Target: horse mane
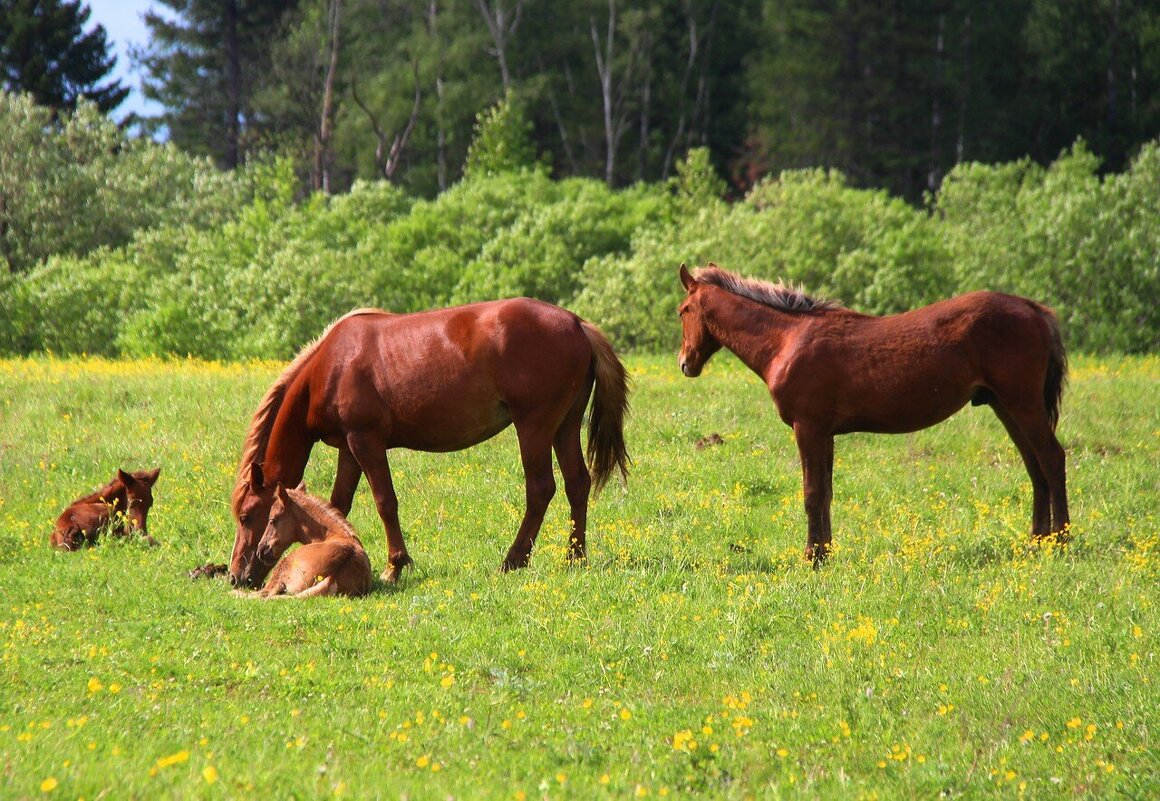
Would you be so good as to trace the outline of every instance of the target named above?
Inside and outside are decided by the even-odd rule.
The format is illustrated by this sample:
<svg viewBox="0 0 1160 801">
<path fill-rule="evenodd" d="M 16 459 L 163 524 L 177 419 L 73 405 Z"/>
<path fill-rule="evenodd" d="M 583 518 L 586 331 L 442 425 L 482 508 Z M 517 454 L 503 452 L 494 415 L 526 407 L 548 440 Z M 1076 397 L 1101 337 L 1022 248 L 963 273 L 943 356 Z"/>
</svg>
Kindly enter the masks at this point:
<svg viewBox="0 0 1160 801">
<path fill-rule="evenodd" d="M 329 532 L 337 529 L 342 533 L 358 541 L 357 535 L 353 527 L 342 513 L 325 501 L 304 490 L 296 489 L 286 489 L 287 495 L 310 517 L 326 526 Z"/>
<path fill-rule="evenodd" d="M 841 304 L 836 301 L 814 297 L 807 294 L 799 287 L 741 277 L 711 263 L 707 266 L 696 269 L 693 274 L 694 279 L 700 282 L 712 284 L 726 291 L 781 311 L 797 313 L 819 310 L 829 310 L 842 308 Z"/>
<path fill-rule="evenodd" d="M 376 308 L 360 308 L 346 314 L 332 322 L 319 336 L 302 348 L 266 393 L 253 416 L 244 444 L 230 504 L 236 513 L 244 493 L 248 467 L 252 462 L 263 462 L 275 418 L 284 400 L 288 387 L 317 350 L 322 342 L 338 324 L 351 317 L 360 315 L 385 312 Z"/>
</svg>

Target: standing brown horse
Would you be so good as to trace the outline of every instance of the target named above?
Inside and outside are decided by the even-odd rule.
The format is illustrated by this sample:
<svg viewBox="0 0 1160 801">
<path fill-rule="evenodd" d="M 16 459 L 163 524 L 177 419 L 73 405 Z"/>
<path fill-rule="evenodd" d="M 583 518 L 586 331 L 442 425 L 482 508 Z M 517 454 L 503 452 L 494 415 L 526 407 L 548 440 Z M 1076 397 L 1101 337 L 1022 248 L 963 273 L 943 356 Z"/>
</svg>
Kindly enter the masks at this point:
<svg viewBox="0 0 1160 801">
<path fill-rule="evenodd" d="M 863 315 L 779 285 L 741 278 L 710 264 L 691 275 L 683 263 L 679 274 L 687 294 L 679 309 L 684 335 L 678 363 L 686 377 L 698 377 L 707 359 L 724 346 L 765 381 L 782 420 L 794 430 L 802 465 L 808 529 L 806 556 L 817 561 L 824 559 L 831 543 L 830 512 L 835 435 L 852 432 L 905 433 L 929 427 L 949 417 L 967 403 L 991 406 L 1016 444 L 1031 479 L 1033 490 L 1032 535 L 1040 537 L 1069 529 L 1065 481 L 1065 454 L 1054 434 L 1066 372 L 1066 359 L 1057 322 L 1050 309 L 1024 298 L 989 292 L 975 292 L 886 318 Z"/>
<path fill-rule="evenodd" d="M 119 469 L 110 483 L 70 504 L 57 519 L 50 541 L 52 546 L 73 552 L 85 545 L 94 545 L 101 531 L 106 530 L 125 536 L 136 529 L 150 545 L 158 544 L 147 532 L 147 516 L 153 502 L 152 489 L 159 475 L 160 468 L 129 473 Z"/>
<path fill-rule="evenodd" d="M 386 454 L 393 446 L 440 453 L 476 445 L 514 424 L 526 481 L 526 512 L 502 569 L 525 567 L 548 504 L 556 489 L 550 457 L 554 448 L 563 478 L 573 521 L 569 554 L 574 558 L 584 557 L 587 507 L 590 488 L 600 489 L 615 468 L 626 476 L 628 457 L 622 432 L 627 403 L 627 375 L 608 340 L 593 326 L 564 309 L 522 297 L 399 316 L 376 310 L 357 310 L 336 321 L 313 343 L 304 348 L 266 393 L 250 425 L 232 498 L 232 510 L 238 524 L 231 565 L 232 582 L 256 587 L 270 569 L 255 557 L 256 544 L 266 526 L 276 484 L 298 485 L 314 443 L 321 441 L 338 449 L 338 467 L 330 504 L 348 515 L 360 476 L 365 473 L 386 532 L 389 563 L 382 577 L 393 582 L 410 562 L 399 523 L 398 506 Z M 593 399 L 588 431 L 588 467 L 580 443 L 581 422 L 591 394 Z"/>
<path fill-rule="evenodd" d="M 371 565 L 365 550 L 350 524 L 338 510 L 306 492 L 302 485 L 292 490 L 277 484 L 267 527 L 258 545 L 257 558 L 268 565 L 277 563 L 259 594 L 261 598 L 331 595 L 361 596 L 369 593 L 372 584 Z M 278 562 L 287 549 L 296 542 L 303 545 Z"/>
</svg>

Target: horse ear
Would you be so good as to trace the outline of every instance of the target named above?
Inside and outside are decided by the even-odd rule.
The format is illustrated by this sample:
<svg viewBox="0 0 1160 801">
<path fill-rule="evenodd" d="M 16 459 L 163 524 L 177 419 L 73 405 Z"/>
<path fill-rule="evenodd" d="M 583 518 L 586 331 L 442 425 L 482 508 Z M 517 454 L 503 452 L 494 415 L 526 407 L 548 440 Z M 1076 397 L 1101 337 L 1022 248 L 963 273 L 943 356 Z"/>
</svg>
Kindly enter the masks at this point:
<svg viewBox="0 0 1160 801">
<path fill-rule="evenodd" d="M 304 479 L 295 487 L 296 491 L 305 492 L 307 491 L 306 485 Z"/>
<path fill-rule="evenodd" d="M 159 476 L 160 468 L 147 471 L 143 471 L 141 478 L 142 482 L 149 486 L 154 485 Z"/>
<path fill-rule="evenodd" d="M 133 476 L 122 469 L 118 467 L 116 474 L 116 479 L 120 480 L 126 486 L 134 482 Z"/>
<path fill-rule="evenodd" d="M 263 490 L 265 486 L 264 474 L 261 467 L 260 463 L 252 462 L 249 467 L 248 483 L 253 491 L 258 492 Z"/>
<path fill-rule="evenodd" d="M 683 261 L 680 266 L 680 279 L 687 292 L 692 292 L 697 283 L 688 270 L 686 265 Z"/>
</svg>

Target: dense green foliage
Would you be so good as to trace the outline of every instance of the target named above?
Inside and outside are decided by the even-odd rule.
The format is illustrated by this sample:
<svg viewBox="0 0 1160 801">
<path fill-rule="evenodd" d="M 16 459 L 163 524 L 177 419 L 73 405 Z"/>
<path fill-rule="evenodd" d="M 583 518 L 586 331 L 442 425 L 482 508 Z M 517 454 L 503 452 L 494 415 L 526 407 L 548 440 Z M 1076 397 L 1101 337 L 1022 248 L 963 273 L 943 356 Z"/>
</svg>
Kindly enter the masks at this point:
<svg viewBox="0 0 1160 801">
<path fill-rule="evenodd" d="M 135 233 L 160 226 L 182 224 L 204 229 L 222 222 L 251 197 L 252 184 L 246 173 L 222 174 L 207 161 L 193 158 L 171 146 L 130 138 L 92 104 L 82 102 L 73 114 L 56 114 L 47 107 L 36 105 L 29 96 L 0 92 L 0 240 L 0 271 L 23 272 L 53 256 L 80 256 L 102 246 L 115 247 L 127 244 Z"/>
<path fill-rule="evenodd" d="M 969 408 L 933 429 L 906 436 L 854 435 L 838 438 L 834 493 L 835 557 L 817 573 L 801 558 L 805 525 L 795 447 L 758 380 L 724 353 L 694 382 L 681 377 L 671 357 L 631 358 L 634 410 L 625 433 L 636 462 L 626 490 L 613 483 L 591 504 L 588 566 L 566 565 L 567 503 L 557 492 L 527 571 L 501 575 L 497 569 L 522 515 L 525 494 L 513 431 L 454 455 L 391 451 L 401 519 L 415 565 L 394 588 L 378 583 L 368 598 L 268 602 L 232 596 L 224 580 L 188 580 L 187 570 L 229 558 L 233 535 L 228 499 L 247 422 L 280 366 L 51 359 L 0 361 L 0 744 L 5 798 L 665 798 L 1156 798 L 1160 791 L 1155 754 L 1160 562 L 1158 358 L 1074 359 L 1059 432 L 1067 450 L 1075 541 L 1064 550 L 1028 546 L 1031 488 L 1016 450 L 990 410 Z M 80 553 L 55 553 L 46 544 L 53 520 L 67 502 L 108 479 L 116 468 L 162 467 L 149 524 L 160 547 L 109 540 Z M 386 564 L 385 537 L 365 482 L 350 514 L 377 571 Z M 335 451 L 319 445 L 307 473 L 308 486 L 325 496 L 333 479 Z M 718 431 L 725 444 L 697 451 L 694 441 Z"/>
<path fill-rule="evenodd" d="M 204 170 L 165 147 L 131 149 L 88 190 L 83 180 L 63 194 L 14 183 L 32 198 L 64 197 L 89 204 L 108 199 L 105 219 L 34 212 L 22 258 L 53 245 L 61 251 L 32 270 L 0 279 L 0 351 L 10 353 L 173 354 L 215 359 L 288 357 L 337 316 L 362 305 L 400 312 L 522 294 L 568 306 L 603 327 L 620 349 L 667 350 L 678 344 L 676 266 L 712 261 L 748 276 L 795 282 L 867 313 L 888 314 L 982 287 L 1027 295 L 1056 307 L 1072 350 L 1146 352 L 1160 347 L 1160 145 L 1149 144 L 1125 173 L 1100 178 L 1096 159 L 1080 144 L 1046 169 L 1027 161 L 997 166 L 966 164 L 951 172 L 928 213 L 880 191 L 854 189 L 839 172 L 791 171 L 761 182 L 740 202 L 726 203 L 706 150 L 692 150 L 673 182 L 614 191 L 595 179 L 551 180 L 541 169 L 502 163 L 507 134 L 479 151 L 481 169 L 434 199 L 414 199 L 387 182 L 359 183 L 346 195 L 297 200 L 294 167 L 287 159 L 249 170 L 245 182 Z M 137 180 L 140 170 L 171 170 L 169 181 Z M 173 185 L 192 178 L 193 192 L 182 195 Z"/>
<path fill-rule="evenodd" d="M 1160 10 L 1152 0 L 1061 3 L 1057 0 L 840 1 L 806 0 L 480 0 L 440 4 L 422 0 L 315 0 L 289 3 L 164 0 L 167 13 L 147 17 L 153 39 L 142 54 L 149 90 L 166 108 L 163 117 L 176 141 L 196 153 L 213 153 L 223 165 L 272 144 L 298 156 L 311 185 L 343 189 L 355 180 L 388 177 L 428 197 L 461 177 L 475 116 L 511 90 L 527 101 L 536 151 L 558 176 L 600 177 L 614 185 L 668 179 L 687 149 L 704 145 L 740 193 L 761 176 L 804 167 L 838 168 L 858 187 L 881 187 L 917 203 L 959 162 L 1006 162 L 1027 156 L 1045 165 L 1081 136 L 1117 172 L 1160 127 Z"/>
</svg>

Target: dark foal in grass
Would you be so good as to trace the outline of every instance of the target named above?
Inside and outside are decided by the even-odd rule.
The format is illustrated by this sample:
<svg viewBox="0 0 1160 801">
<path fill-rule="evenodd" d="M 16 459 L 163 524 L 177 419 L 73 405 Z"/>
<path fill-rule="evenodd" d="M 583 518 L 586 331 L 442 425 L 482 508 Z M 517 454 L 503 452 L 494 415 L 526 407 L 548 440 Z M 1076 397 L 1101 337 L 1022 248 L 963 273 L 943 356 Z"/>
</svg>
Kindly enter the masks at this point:
<svg viewBox="0 0 1160 801">
<path fill-rule="evenodd" d="M 159 475 L 160 468 L 129 473 L 119 468 L 111 483 L 71 503 L 58 518 L 50 540 L 52 546 L 65 550 L 74 551 L 86 545 L 93 545 L 102 531 L 122 536 L 126 536 L 136 531 L 151 545 L 157 544 L 147 531 L 147 516 L 153 502 L 152 489 Z"/>
<path fill-rule="evenodd" d="M 1064 539 L 1070 524 L 1065 483 L 1065 452 L 1054 435 L 1066 373 L 1066 357 L 1055 315 L 1045 306 L 1024 298 L 992 292 L 975 292 L 888 317 L 863 315 L 783 286 L 742 278 L 710 264 L 691 274 L 682 263 L 679 274 L 687 294 L 679 308 L 684 336 L 678 362 L 685 376 L 698 377 L 707 359 L 724 346 L 764 380 L 782 420 L 793 428 L 803 469 L 804 499 L 808 521 L 807 558 L 824 560 L 832 539 L 830 515 L 835 435 L 853 432 L 903 433 L 927 428 L 947 418 L 968 403 L 991 406 L 1019 450 L 1033 487 L 1032 535 L 1038 538 L 1058 533 Z"/>
</svg>

